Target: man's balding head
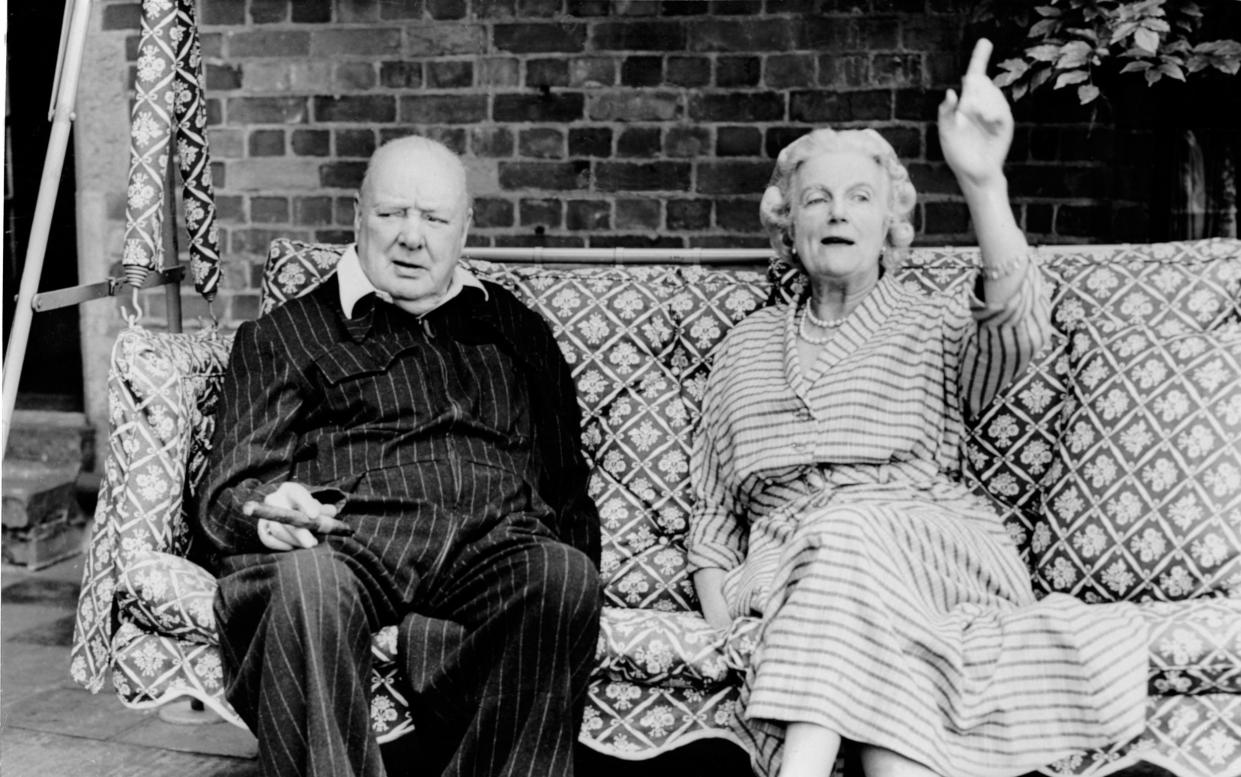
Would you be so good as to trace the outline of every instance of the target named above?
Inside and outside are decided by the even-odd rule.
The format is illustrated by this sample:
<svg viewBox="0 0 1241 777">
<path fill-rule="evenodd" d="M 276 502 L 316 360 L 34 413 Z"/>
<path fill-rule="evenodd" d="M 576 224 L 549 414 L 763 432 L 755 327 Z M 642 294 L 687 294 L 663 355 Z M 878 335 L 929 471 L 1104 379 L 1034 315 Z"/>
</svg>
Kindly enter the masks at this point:
<svg viewBox="0 0 1241 777">
<path fill-rule="evenodd" d="M 464 247 L 471 216 L 464 165 L 456 155 L 439 142 L 415 135 L 387 142 L 372 155 L 355 205 L 355 227 L 358 255 L 363 271 L 376 288 L 391 295 L 398 306 L 415 313 L 426 309 L 449 290 L 457 262 Z"/>
<path fill-rule="evenodd" d="M 458 156 L 441 142 L 417 135 L 411 135 L 390 140 L 378 148 L 369 159 L 365 173 L 359 189 L 359 199 L 364 199 L 373 185 L 377 170 L 397 160 L 411 156 L 422 159 L 450 174 L 443 184 L 458 189 L 468 206 L 470 197 L 468 191 L 465 167 Z"/>
</svg>

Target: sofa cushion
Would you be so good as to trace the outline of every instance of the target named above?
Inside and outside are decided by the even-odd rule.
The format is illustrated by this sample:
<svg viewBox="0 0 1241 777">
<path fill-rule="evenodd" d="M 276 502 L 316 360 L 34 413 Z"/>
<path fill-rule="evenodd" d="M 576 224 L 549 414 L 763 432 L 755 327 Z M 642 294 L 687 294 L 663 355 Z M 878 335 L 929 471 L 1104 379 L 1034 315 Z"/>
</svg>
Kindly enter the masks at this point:
<svg viewBox="0 0 1241 777">
<path fill-rule="evenodd" d="M 206 570 L 183 557 L 157 551 L 142 551 L 132 555 L 128 563 L 121 569 L 116 601 L 126 617 L 150 631 L 190 642 L 215 645 L 217 641 L 213 602 L 217 587 L 217 579 Z"/>
<path fill-rule="evenodd" d="M 113 606 L 120 571 L 128 566 L 131 558 L 154 551 L 185 556 L 191 549 L 191 531 L 183 513 L 205 469 L 208 444 L 213 429 L 215 400 L 231 346 L 231 337 L 213 331 L 179 334 L 152 331 L 136 326 L 121 332 L 114 345 L 108 379 L 109 434 L 103 462 L 104 476 L 97 505 L 94 535 L 85 562 L 82 591 L 77 610 L 71 662 L 73 675 L 94 690 L 102 686 L 108 666 Z"/>
<path fill-rule="evenodd" d="M 244 728 L 243 723 L 224 698 L 224 684 L 223 667 L 217 646 L 180 640 L 169 636 L 151 633 L 132 623 L 122 623 L 113 635 L 111 678 L 119 696 L 131 707 L 142 708 L 155 707 L 181 697 L 189 696 L 203 701 L 226 720 Z"/>
<path fill-rule="evenodd" d="M 1150 683 L 1149 690 L 1152 695 L 1210 694 L 1219 693 L 1241 694 L 1241 599 L 1213 598 L 1184 602 L 1150 602 L 1139 605 L 1149 626 Z"/>
<path fill-rule="evenodd" d="M 1135 327 L 1106 333 L 1086 324 L 1071 337 L 1069 393 L 1061 435 L 1041 491 L 1041 509 L 1032 539 L 1036 590 L 1066 592 L 1089 601 L 1174 600 L 1241 593 L 1241 330 L 1169 336 L 1150 327 Z"/>
<path fill-rule="evenodd" d="M 714 630 L 699 614 L 686 612 L 668 612 L 604 606 L 601 617 L 601 625 L 594 676 L 646 685 L 677 686 L 708 688 L 735 682 L 743 677 L 756 644 L 759 622 L 757 618 L 740 618 L 725 632 Z"/>
<path fill-rule="evenodd" d="M 1241 319 L 1241 254 L 1236 240 L 1212 239 L 1158 244 L 1106 246 L 1042 246 L 1036 251 L 1051 292 L 1054 333 L 1046 349 L 971 423 L 966 443 L 966 478 L 978 484 L 979 489 L 996 502 L 1023 556 L 1031 563 L 1029 544 L 1039 512 L 1038 486 L 1050 464 L 1067 388 L 1068 338 L 1085 320 L 1116 327 L 1131 325 L 1158 327 L 1163 331 L 1208 331 Z"/>
</svg>

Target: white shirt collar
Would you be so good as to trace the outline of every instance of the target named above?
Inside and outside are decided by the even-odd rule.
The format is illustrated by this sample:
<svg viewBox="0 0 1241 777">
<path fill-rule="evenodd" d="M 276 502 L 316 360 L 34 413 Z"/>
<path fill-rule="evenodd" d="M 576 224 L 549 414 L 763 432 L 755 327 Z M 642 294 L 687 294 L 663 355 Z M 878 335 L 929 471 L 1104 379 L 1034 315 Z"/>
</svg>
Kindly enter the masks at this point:
<svg viewBox="0 0 1241 777">
<path fill-rule="evenodd" d="M 390 295 L 377 289 L 365 274 L 356 250 L 356 245 L 350 245 L 342 255 L 337 265 L 337 275 L 341 305 L 346 318 L 352 318 L 354 308 L 359 300 L 372 293 L 385 302 L 393 303 Z M 481 281 L 470 271 L 459 263 L 455 267 L 447 292 L 426 309 L 418 311 L 417 315 L 425 315 L 457 296 L 463 288 L 467 286 L 479 289 L 487 299 L 488 293 Z"/>
</svg>

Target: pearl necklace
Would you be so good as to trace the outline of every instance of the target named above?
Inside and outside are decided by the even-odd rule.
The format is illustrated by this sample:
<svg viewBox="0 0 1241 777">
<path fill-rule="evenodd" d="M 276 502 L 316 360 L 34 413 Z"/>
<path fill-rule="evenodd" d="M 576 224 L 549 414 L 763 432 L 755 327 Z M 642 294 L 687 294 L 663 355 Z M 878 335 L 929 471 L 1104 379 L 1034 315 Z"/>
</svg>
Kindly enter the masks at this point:
<svg viewBox="0 0 1241 777">
<path fill-rule="evenodd" d="M 810 308 L 809 302 L 807 302 L 804 308 L 805 318 L 812 324 L 817 327 L 825 329 L 832 329 L 840 327 L 844 323 L 846 316 L 842 316 L 835 319 L 819 319 Z"/>
<path fill-rule="evenodd" d="M 843 322 L 844 318 L 830 322 L 822 322 L 810 312 L 808 307 L 802 309 L 802 314 L 799 318 L 798 329 L 798 336 L 803 340 L 812 345 L 824 345 L 831 341 L 834 329 L 840 326 Z M 826 334 L 819 336 L 812 335 L 806 331 L 807 320 L 824 329 L 828 330 Z"/>
</svg>

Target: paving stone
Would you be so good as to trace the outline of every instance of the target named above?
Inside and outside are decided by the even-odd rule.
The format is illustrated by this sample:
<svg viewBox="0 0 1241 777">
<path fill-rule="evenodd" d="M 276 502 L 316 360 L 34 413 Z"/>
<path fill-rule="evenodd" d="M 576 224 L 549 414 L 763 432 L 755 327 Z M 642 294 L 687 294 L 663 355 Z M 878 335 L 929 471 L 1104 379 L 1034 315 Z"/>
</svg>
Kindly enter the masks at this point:
<svg viewBox="0 0 1241 777">
<path fill-rule="evenodd" d="M 245 758 L 254 758 L 257 754 L 257 740 L 250 732 L 218 719 L 212 723 L 197 725 L 180 725 L 166 722 L 158 717 L 154 717 L 127 731 L 114 739 L 128 743 L 187 752 Z"/>
<path fill-rule="evenodd" d="M 116 742 L 103 742 L 60 734 L 5 728 L 0 739 L 0 761 L 4 762 L 4 777 L 50 777 L 58 775 L 73 775 L 77 777 L 239 777 L 261 777 L 257 761 L 194 754 Z"/>
<path fill-rule="evenodd" d="M 92 694 L 84 689 L 58 688 L 33 695 L 16 703 L 7 711 L 11 726 L 31 730 L 58 733 L 71 733 L 76 736 L 98 739 L 108 739 L 140 724 L 155 713 L 134 711 L 123 707 L 111 692 Z"/>
<path fill-rule="evenodd" d="M 68 651 L 50 651 L 43 646 L 6 642 L 2 648 L 3 664 L 0 679 L 0 727 L 15 722 L 9 713 L 18 703 L 57 688 L 77 689 L 68 673 Z M 3 619 L 9 618 L 11 607 L 4 607 Z"/>
<path fill-rule="evenodd" d="M 64 615 L 49 622 L 10 634 L 6 631 L 4 639 L 6 644 L 21 643 L 45 647 L 71 647 L 75 615 Z"/>
<path fill-rule="evenodd" d="M 34 578 L 8 584 L 0 592 L 0 601 L 4 604 L 38 604 L 47 607 L 58 607 L 72 611 L 76 606 L 80 590 L 80 583 L 60 580 L 51 580 Z"/>
</svg>

